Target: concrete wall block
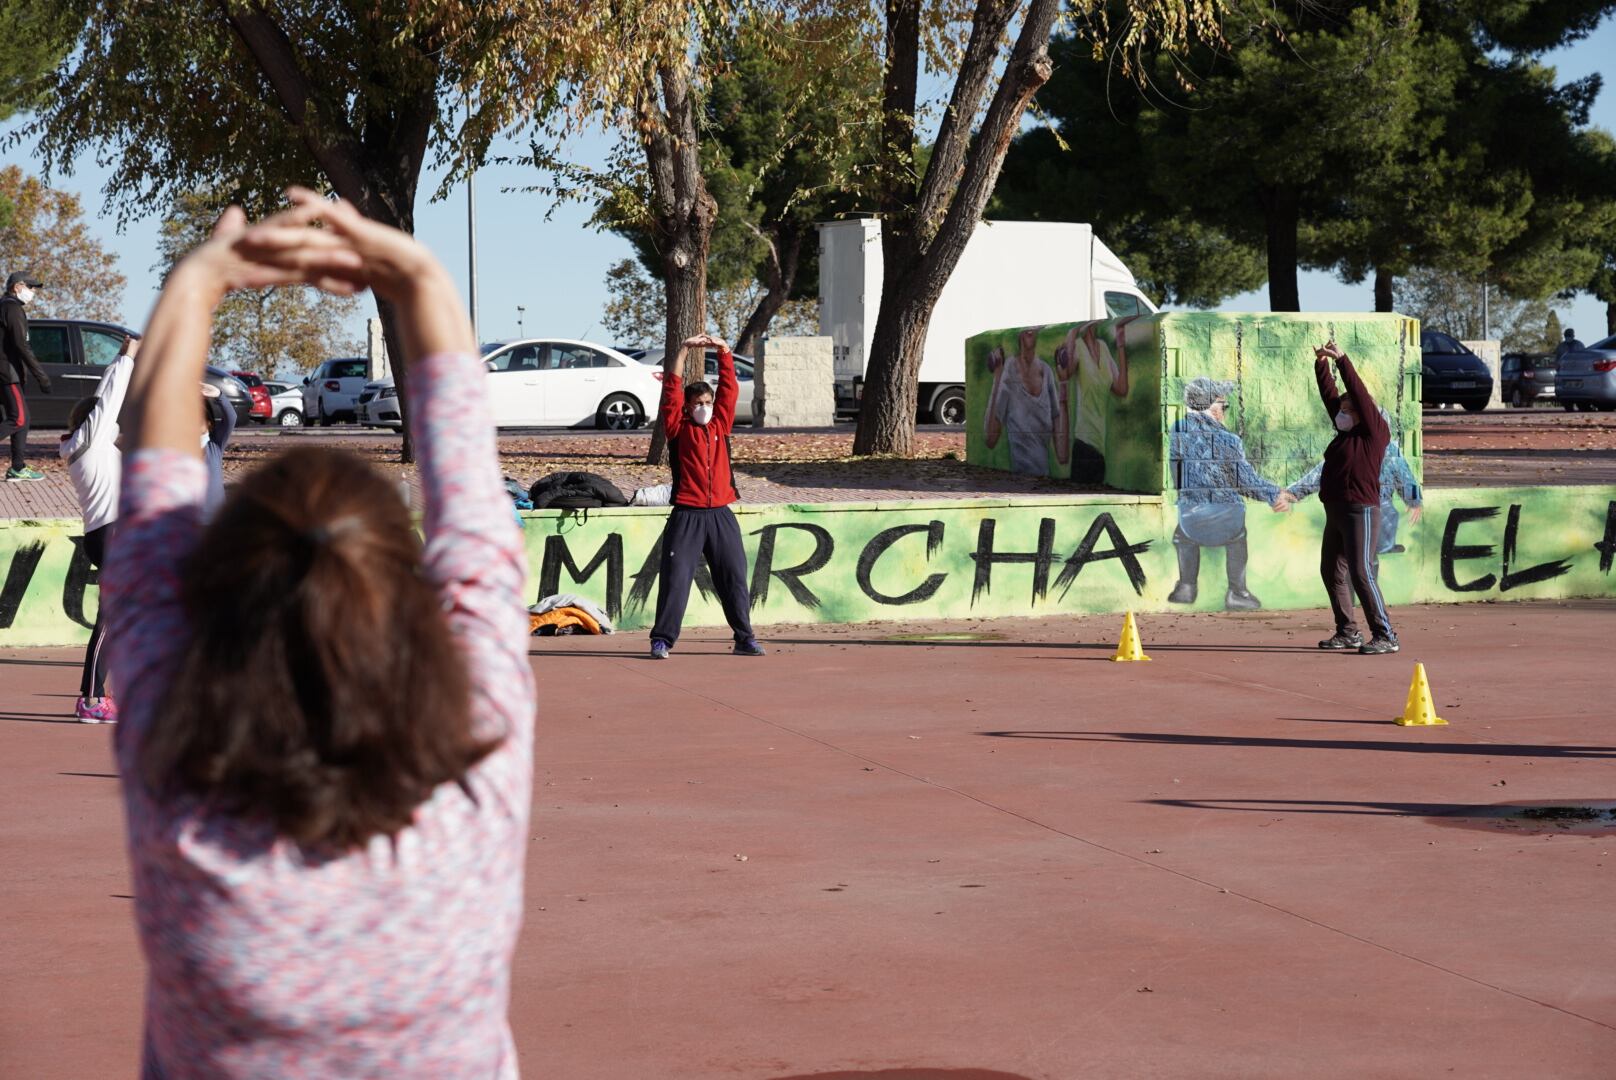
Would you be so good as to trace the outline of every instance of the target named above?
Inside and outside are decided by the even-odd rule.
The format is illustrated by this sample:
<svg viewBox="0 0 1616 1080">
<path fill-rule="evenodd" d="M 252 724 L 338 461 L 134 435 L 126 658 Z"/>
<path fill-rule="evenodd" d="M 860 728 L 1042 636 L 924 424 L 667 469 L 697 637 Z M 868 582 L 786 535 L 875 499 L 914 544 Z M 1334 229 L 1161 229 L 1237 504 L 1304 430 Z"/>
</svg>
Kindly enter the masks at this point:
<svg viewBox="0 0 1616 1080">
<path fill-rule="evenodd" d="M 806 337 L 772 337 L 766 341 L 757 361 L 755 398 L 759 403 L 760 427 L 777 427 L 827 426 L 834 422 L 834 357 L 831 337 L 826 336 Z"/>
</svg>

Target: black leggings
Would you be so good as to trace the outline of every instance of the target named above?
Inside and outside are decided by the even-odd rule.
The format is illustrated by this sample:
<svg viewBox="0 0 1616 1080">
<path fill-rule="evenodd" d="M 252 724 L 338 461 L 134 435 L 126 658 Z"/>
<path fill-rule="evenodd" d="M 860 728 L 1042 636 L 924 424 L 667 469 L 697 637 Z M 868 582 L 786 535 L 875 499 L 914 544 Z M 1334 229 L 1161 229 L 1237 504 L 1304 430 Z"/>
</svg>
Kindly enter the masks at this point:
<svg viewBox="0 0 1616 1080">
<path fill-rule="evenodd" d="M 0 440 L 10 437 L 11 467 L 20 471 L 26 464 L 24 453 L 30 428 L 30 418 L 23 387 L 20 383 L 0 384 Z M 0 363 L 7 362 L 0 358 Z"/>
<path fill-rule="evenodd" d="M 81 680 L 80 697 L 105 697 L 105 673 L 102 661 L 102 651 L 104 643 L 103 624 L 103 610 L 98 604 L 98 611 L 87 648 Z M 113 527 L 109 524 L 88 532 L 83 537 L 84 551 L 91 564 L 99 571 L 104 564 L 107 540 Z"/>
</svg>

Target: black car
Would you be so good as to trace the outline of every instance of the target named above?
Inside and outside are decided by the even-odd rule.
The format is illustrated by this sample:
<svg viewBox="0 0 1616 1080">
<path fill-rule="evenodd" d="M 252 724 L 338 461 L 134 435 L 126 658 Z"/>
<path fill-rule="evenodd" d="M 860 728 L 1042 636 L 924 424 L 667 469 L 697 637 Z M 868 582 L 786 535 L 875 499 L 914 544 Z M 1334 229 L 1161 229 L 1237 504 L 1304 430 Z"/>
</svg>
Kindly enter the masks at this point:
<svg viewBox="0 0 1616 1080">
<path fill-rule="evenodd" d="M 25 395 L 34 428 L 66 427 L 72 407 L 78 400 L 95 393 L 106 367 L 118 356 L 123 340 L 131 332 L 120 325 L 86 320 L 41 318 L 29 320 L 29 338 L 33 353 L 53 385 L 47 395 L 28 378 Z M 238 426 L 248 424 L 252 402 L 247 387 L 226 372 L 210 365 L 206 369 L 205 380 L 216 386 L 235 409 Z"/>
<path fill-rule="evenodd" d="M 1435 331 L 1421 331 L 1422 370 L 1422 404 L 1427 407 L 1444 404 L 1460 404 L 1468 411 L 1481 411 L 1488 405 L 1493 389 L 1493 377 L 1485 362 L 1470 349 L 1450 335 Z"/>
<path fill-rule="evenodd" d="M 1552 353 L 1509 353 L 1502 356 L 1499 382 L 1500 396 L 1512 406 L 1518 408 L 1529 407 L 1541 399 L 1555 399 L 1557 362 Z"/>
</svg>

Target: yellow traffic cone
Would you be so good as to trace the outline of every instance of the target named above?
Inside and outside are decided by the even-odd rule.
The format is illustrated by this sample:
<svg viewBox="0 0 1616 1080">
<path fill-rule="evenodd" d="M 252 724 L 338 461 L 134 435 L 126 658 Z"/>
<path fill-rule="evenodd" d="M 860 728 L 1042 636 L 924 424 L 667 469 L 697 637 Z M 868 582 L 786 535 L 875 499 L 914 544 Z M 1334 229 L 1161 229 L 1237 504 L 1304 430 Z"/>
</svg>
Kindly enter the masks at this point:
<svg viewBox="0 0 1616 1080">
<path fill-rule="evenodd" d="M 1126 616 L 1117 651 L 1112 660 L 1118 662 L 1149 661 L 1151 658 L 1143 654 L 1133 613 L 1129 611 Z"/>
<path fill-rule="evenodd" d="M 1414 673 L 1403 714 L 1395 719 L 1395 723 L 1402 726 L 1426 726 L 1447 725 L 1447 721 L 1436 716 L 1431 692 L 1423 663 L 1416 663 Z"/>
</svg>

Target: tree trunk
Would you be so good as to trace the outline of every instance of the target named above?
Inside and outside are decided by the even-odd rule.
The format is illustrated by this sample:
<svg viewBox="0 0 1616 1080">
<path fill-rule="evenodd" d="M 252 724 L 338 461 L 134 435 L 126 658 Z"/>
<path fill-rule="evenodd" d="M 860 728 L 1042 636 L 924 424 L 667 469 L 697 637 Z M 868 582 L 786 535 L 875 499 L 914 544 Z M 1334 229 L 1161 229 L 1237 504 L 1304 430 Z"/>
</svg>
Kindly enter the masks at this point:
<svg viewBox="0 0 1616 1080">
<path fill-rule="evenodd" d="M 929 301 L 915 295 L 915 282 L 887 279 L 884 284 L 881 303 L 866 368 L 866 376 L 853 449 L 855 455 L 886 453 L 907 457 L 913 454 L 919 369 L 935 299 Z"/>
<path fill-rule="evenodd" d="M 1263 199 L 1266 235 L 1268 280 L 1271 312 L 1299 312 L 1298 258 L 1299 194 L 1294 188 L 1282 185 L 1265 190 Z"/>
<path fill-rule="evenodd" d="M 795 223 L 777 225 L 773 236 L 767 237 L 769 248 L 766 271 L 766 290 L 748 319 L 735 345 L 735 351 L 743 355 L 756 356 L 760 342 L 775 317 L 788 299 L 795 286 L 805 228 Z"/>
<path fill-rule="evenodd" d="M 931 314 L 990 198 L 1005 156 L 1032 97 L 1053 73 L 1048 44 L 1061 0 L 1031 0 L 1015 43 L 980 125 L 972 126 L 998 60 L 999 46 L 1018 7 L 1012 0 L 977 0 L 969 39 L 927 170 L 916 192 L 911 175 L 919 18 L 911 0 L 888 0 L 887 66 L 883 97 L 886 114 L 882 236 L 884 273 L 883 292 L 867 365 L 854 454 L 912 453 L 920 367 Z"/>
<path fill-rule="evenodd" d="M 437 86 L 438 64 L 434 49 L 418 50 L 396 73 L 393 84 L 374 87 L 371 113 L 363 130 L 356 130 L 347 122 L 345 110 L 321 99 L 327 88 L 310 77 L 285 32 L 266 8 L 217 2 L 219 8 L 274 91 L 282 110 L 325 175 L 333 190 L 368 217 L 413 235 L 413 211 L 421 166 L 438 112 Z M 395 368 L 403 430 L 401 461 L 414 463 L 405 387 L 409 359 L 403 350 L 394 312 L 378 299 L 377 306 L 390 359 Z"/>
<path fill-rule="evenodd" d="M 1607 336 L 1616 336 L 1616 300 L 1606 302 L 1605 314 L 1607 322 Z"/>
<path fill-rule="evenodd" d="M 706 279 L 710 237 L 717 215 L 717 204 L 707 190 L 701 168 L 696 117 L 697 107 L 682 57 L 659 69 L 661 108 L 649 92 L 645 97 L 647 113 L 640 122 L 651 182 L 653 231 L 663 258 L 666 312 L 664 379 L 687 380 L 681 355 L 683 341 L 705 330 Z M 659 413 L 654 423 L 646 463 L 665 464 L 667 459 L 666 437 Z"/>
<path fill-rule="evenodd" d="M 1394 276 L 1387 270 L 1381 267 L 1375 267 L 1374 290 L 1375 312 L 1380 313 L 1389 313 L 1394 311 Z"/>
</svg>

